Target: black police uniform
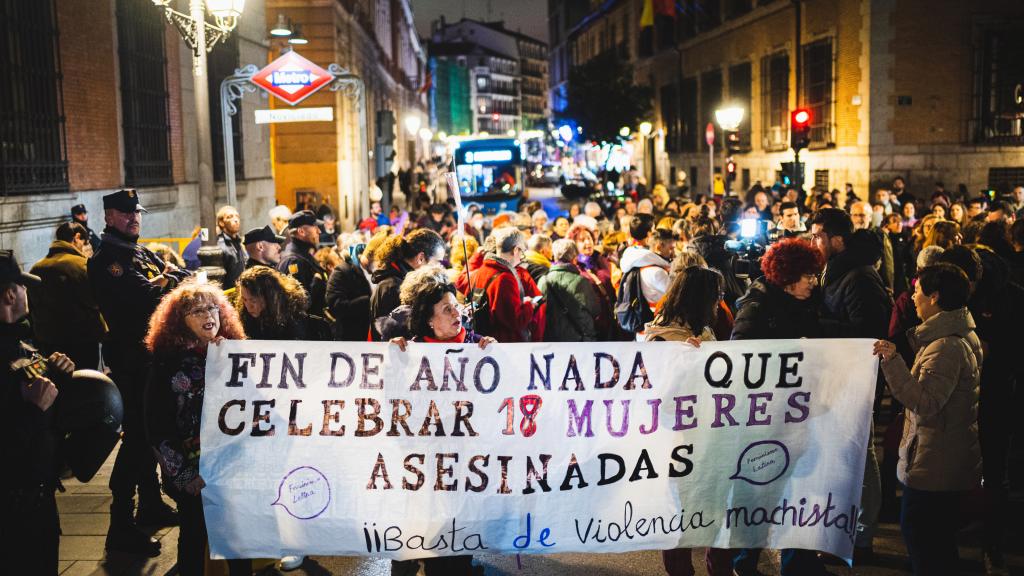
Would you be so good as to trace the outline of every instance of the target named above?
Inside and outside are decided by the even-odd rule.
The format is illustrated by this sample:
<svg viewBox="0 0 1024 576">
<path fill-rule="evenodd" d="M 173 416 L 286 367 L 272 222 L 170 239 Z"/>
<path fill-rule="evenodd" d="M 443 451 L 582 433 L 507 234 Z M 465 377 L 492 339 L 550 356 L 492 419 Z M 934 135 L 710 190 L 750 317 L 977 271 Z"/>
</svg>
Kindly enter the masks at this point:
<svg viewBox="0 0 1024 576">
<path fill-rule="evenodd" d="M 248 259 L 247 255 L 242 245 L 242 240 L 237 236 L 233 237 L 221 232 L 218 236 L 218 246 L 222 252 L 225 275 L 222 281 L 222 285 L 225 290 L 235 287 L 238 278 L 246 267 L 246 263 Z"/>
<path fill-rule="evenodd" d="M 111 474 L 110 485 L 113 501 L 111 505 L 111 526 L 106 547 L 152 554 L 156 550 L 149 549 L 134 530 L 133 515 L 135 490 L 138 486 L 140 517 L 147 508 L 162 510 L 164 506 L 156 473 L 156 461 L 145 440 L 142 423 L 143 391 L 150 364 L 150 356 L 143 344 L 150 317 L 163 296 L 189 274 L 183 271 L 168 274 L 168 283 L 163 287 L 150 281 L 163 272 L 165 264 L 155 253 L 137 243 L 137 239 L 107 227 L 103 234 L 101 248 L 88 263 L 89 279 L 97 302 L 110 330 L 104 350 L 104 358 L 121 393 L 124 403 L 123 440 Z M 123 190 L 104 198 L 104 207 L 133 212 L 139 204 L 134 190 Z"/>
<path fill-rule="evenodd" d="M 258 242 L 274 242 L 282 245 L 286 240 L 284 237 L 277 235 L 271 227 L 268 225 L 262 228 L 255 228 L 248 231 L 244 236 L 242 241 L 245 246 L 249 246 Z M 251 256 L 247 256 L 244 268 L 247 270 L 254 267 L 259 266 L 276 269 L 276 265 L 267 264 L 257 260 Z"/>
<path fill-rule="evenodd" d="M 312 252 L 316 246 L 293 237 L 282 253 L 278 271 L 295 277 L 306 290 L 309 297 L 308 313 L 318 316 L 324 316 L 327 276 L 326 272 L 315 259 Z"/>
<path fill-rule="evenodd" d="M 21 358 L 31 357 L 36 350 L 27 342 L 31 332 L 26 321 L 14 324 L 0 324 L 0 370 L 4 391 L 3 409 L 0 413 L 0 428 L 3 440 L 0 444 L 0 460 L 7 470 L 0 477 L 3 486 L 0 519 L 0 542 L 2 547 L 4 569 L 13 574 L 58 574 L 59 519 L 54 492 L 58 483 L 57 436 L 53 424 L 53 406 L 44 412 L 21 397 L 20 387 L 24 378 L 12 371 L 11 363 Z"/>
<path fill-rule="evenodd" d="M 89 227 L 87 223 L 79 222 L 82 226 L 86 228 L 88 235 L 88 241 L 91 246 L 93 253 L 97 252 L 100 248 L 101 240 L 97 234 Z M 84 204 L 79 204 L 72 207 L 71 213 L 72 215 L 72 221 L 77 222 L 73 217 L 79 214 L 87 214 Z"/>
</svg>

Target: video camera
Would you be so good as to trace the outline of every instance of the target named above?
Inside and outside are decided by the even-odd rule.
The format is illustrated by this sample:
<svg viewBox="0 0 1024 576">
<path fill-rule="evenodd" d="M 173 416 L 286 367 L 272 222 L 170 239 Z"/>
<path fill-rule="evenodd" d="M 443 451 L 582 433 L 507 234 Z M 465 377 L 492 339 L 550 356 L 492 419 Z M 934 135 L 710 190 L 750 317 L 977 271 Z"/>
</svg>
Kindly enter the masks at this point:
<svg viewBox="0 0 1024 576">
<path fill-rule="evenodd" d="M 764 255 L 766 247 L 778 239 L 774 232 L 768 230 L 768 221 L 757 219 L 742 219 L 737 222 L 739 227 L 737 239 L 726 241 L 725 248 L 736 255 L 733 266 L 735 275 L 740 277 L 745 276 L 752 279 L 761 276 L 760 259 Z"/>
</svg>

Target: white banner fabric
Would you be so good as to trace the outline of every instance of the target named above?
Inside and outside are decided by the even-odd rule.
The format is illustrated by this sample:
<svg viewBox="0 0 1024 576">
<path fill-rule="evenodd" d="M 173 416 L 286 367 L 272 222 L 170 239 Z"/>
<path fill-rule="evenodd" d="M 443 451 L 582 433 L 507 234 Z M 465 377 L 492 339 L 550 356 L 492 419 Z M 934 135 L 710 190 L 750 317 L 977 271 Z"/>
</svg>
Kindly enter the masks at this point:
<svg viewBox="0 0 1024 576">
<path fill-rule="evenodd" d="M 410 344 L 406 352 L 382 343 L 230 341 L 209 348 L 202 422 L 200 472 L 207 485 L 202 492 L 213 558 L 279 557 L 285 555 L 371 555 L 402 559 L 477 553 L 613 552 L 700 546 L 816 549 L 849 559 L 853 550 L 877 368 L 869 340 L 779 340 L 706 343 L 698 349 L 682 343 L 493 344 L 483 351 L 476 345 Z"/>
</svg>

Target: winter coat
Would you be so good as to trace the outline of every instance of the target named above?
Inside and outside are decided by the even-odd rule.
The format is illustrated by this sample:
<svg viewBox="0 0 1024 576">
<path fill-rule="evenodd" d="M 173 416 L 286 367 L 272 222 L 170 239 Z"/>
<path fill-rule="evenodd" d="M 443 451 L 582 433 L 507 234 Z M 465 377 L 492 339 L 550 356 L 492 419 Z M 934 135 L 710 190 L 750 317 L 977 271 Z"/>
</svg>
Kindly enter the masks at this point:
<svg viewBox="0 0 1024 576">
<path fill-rule="evenodd" d="M 902 293 L 896 298 L 890 319 L 888 339 L 896 345 L 897 350 L 907 363 L 912 363 L 916 353 L 911 349 L 906 332 L 922 323 L 917 315 L 912 296 L 913 286 L 909 291 Z"/>
<path fill-rule="evenodd" d="M 531 295 L 530 290 L 536 290 L 536 285 L 524 286 L 519 273 L 510 269 L 507 264 L 491 256 L 486 258 L 480 267 L 471 274 L 473 289 L 488 287 L 486 292 L 489 318 L 489 333 L 484 335 L 490 336 L 503 343 L 530 342 L 530 325 L 533 318 L 534 310 L 532 302 L 523 298 Z M 493 282 L 489 282 L 492 276 L 498 276 Z M 522 274 L 529 278 L 528 274 L 524 269 Z"/>
<path fill-rule="evenodd" d="M 31 273 L 42 278 L 42 285 L 28 288 L 33 328 L 38 342 L 56 348 L 68 343 L 100 343 L 107 331 L 107 327 L 96 302 L 89 282 L 86 257 L 70 243 L 58 240 L 51 244 L 48 254 L 31 268 Z"/>
<path fill-rule="evenodd" d="M 649 305 L 653 306 L 657 304 L 667 291 L 669 284 L 668 274 L 670 267 L 670 263 L 660 256 L 647 248 L 639 245 L 627 247 L 623 252 L 620 262 L 624 277 L 631 270 L 635 268 L 641 269 L 640 273 L 641 279 L 641 288 L 644 296 L 647 300 Z"/>
<path fill-rule="evenodd" d="M 908 332 L 908 339 L 916 355 L 910 370 L 898 354 L 880 364 L 894 398 L 906 406 L 903 436 L 900 443 L 897 476 L 901 482 L 914 489 L 932 491 L 966 491 L 974 489 L 981 479 L 981 456 L 977 422 L 982 351 L 972 316 L 966 308 L 940 312 Z"/>
<path fill-rule="evenodd" d="M 291 275 L 301 284 L 308 294 L 309 300 L 307 311 L 311 314 L 320 316 L 324 314 L 325 304 L 325 295 L 327 279 L 327 274 L 313 256 L 316 247 L 308 243 L 293 237 L 283 251 L 277 269 L 280 273 Z"/>
<path fill-rule="evenodd" d="M 583 277 L 574 264 L 557 263 L 553 265 L 541 281 L 539 287 L 548 304 L 546 318 L 545 340 L 549 342 L 576 342 L 596 340 L 595 319 L 601 312 L 601 305 L 590 281 Z"/>
<path fill-rule="evenodd" d="M 590 282 L 600 305 L 600 313 L 594 320 L 598 341 L 629 341 L 636 335 L 624 332 L 615 318 L 614 309 L 616 301 L 616 292 L 612 282 L 612 264 L 602 255 L 595 251 L 590 257 L 578 256 L 577 263 L 581 276 Z"/>
<path fill-rule="evenodd" d="M 334 319 L 333 333 L 336 340 L 345 341 L 365 341 L 369 333 L 370 321 L 370 300 L 372 292 L 370 284 L 362 268 L 352 260 L 351 255 L 345 255 L 330 275 L 326 290 L 326 299 L 327 307 Z"/>
<path fill-rule="evenodd" d="M 245 269 L 248 258 L 247 254 L 242 244 L 242 240 L 239 236 L 231 237 L 224 233 L 219 233 L 217 243 L 222 252 L 223 264 L 225 271 L 225 275 L 222 281 L 222 285 L 224 289 L 235 288 L 238 278 Z"/>
<path fill-rule="evenodd" d="M 875 266 L 881 256 L 881 242 L 872 231 L 862 230 L 852 235 L 844 251 L 835 255 L 828 261 L 822 283 L 822 293 L 827 317 L 837 324 L 837 336 L 856 338 L 868 338 L 881 339 L 887 336 L 889 321 L 891 316 L 892 300 Z"/>
<path fill-rule="evenodd" d="M 727 249 L 725 244 L 728 239 L 725 235 L 704 235 L 692 239 L 689 243 L 687 249 L 697 253 L 703 257 L 709 266 L 722 274 L 724 281 L 724 295 L 723 299 L 734 313 L 737 309 L 736 301 L 744 294 L 744 289 L 736 275 L 734 266 L 736 255 Z"/>
<path fill-rule="evenodd" d="M 205 390 L 206 348 L 158 354 L 154 359 L 145 388 L 145 430 L 148 443 L 156 452 L 164 483 L 181 491 L 199 475 L 200 441 L 200 426 Z"/>
<path fill-rule="evenodd" d="M 376 320 L 387 316 L 400 305 L 400 288 L 403 281 L 408 272 L 412 271 L 411 267 L 403 261 L 393 262 L 394 263 L 383 264 L 373 272 L 372 277 L 374 288 L 369 301 L 369 318 L 373 341 L 380 341 L 381 337 L 375 326 Z"/>
<path fill-rule="evenodd" d="M 645 341 L 649 342 L 654 341 L 685 341 L 696 335 L 689 326 L 681 326 L 677 324 L 671 324 L 663 326 L 655 324 L 661 319 L 657 317 L 655 320 L 646 324 L 644 332 L 645 336 Z M 701 342 L 716 341 L 715 335 L 713 331 L 710 327 L 705 327 L 698 337 Z"/>
<path fill-rule="evenodd" d="M 746 294 L 737 301 L 738 310 L 732 332 L 731 340 L 821 338 L 825 336 L 819 312 L 820 304 L 817 293 L 807 300 L 800 300 L 762 278 L 752 283 Z"/>
<path fill-rule="evenodd" d="M 527 269 L 534 282 L 539 285 L 542 278 L 546 275 L 552 264 L 550 260 L 542 254 L 531 250 L 524 253 L 524 261 Z"/>
<path fill-rule="evenodd" d="M 254 340 L 292 340 L 315 341 L 332 341 L 332 333 L 330 324 L 323 318 L 302 312 L 292 315 L 284 322 L 262 323 L 248 316 L 247 312 L 243 310 L 241 315 L 247 338 Z"/>
</svg>

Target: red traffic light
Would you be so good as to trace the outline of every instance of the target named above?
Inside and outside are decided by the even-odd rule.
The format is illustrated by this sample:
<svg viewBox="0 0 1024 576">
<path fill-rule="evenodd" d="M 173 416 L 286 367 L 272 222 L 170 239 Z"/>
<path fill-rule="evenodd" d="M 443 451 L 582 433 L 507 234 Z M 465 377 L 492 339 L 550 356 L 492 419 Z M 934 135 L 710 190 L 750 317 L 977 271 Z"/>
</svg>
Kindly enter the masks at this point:
<svg viewBox="0 0 1024 576">
<path fill-rule="evenodd" d="M 494 121 L 498 121 L 500 118 L 500 114 L 498 113 L 493 113 L 492 116 L 492 120 Z"/>
<path fill-rule="evenodd" d="M 811 119 L 811 114 L 809 110 L 805 109 L 798 109 L 792 112 L 792 123 L 795 125 L 806 125 L 810 123 Z"/>
<path fill-rule="evenodd" d="M 731 161 L 728 161 L 726 165 L 727 172 L 731 174 L 736 172 L 736 166 L 735 162 Z"/>
</svg>

